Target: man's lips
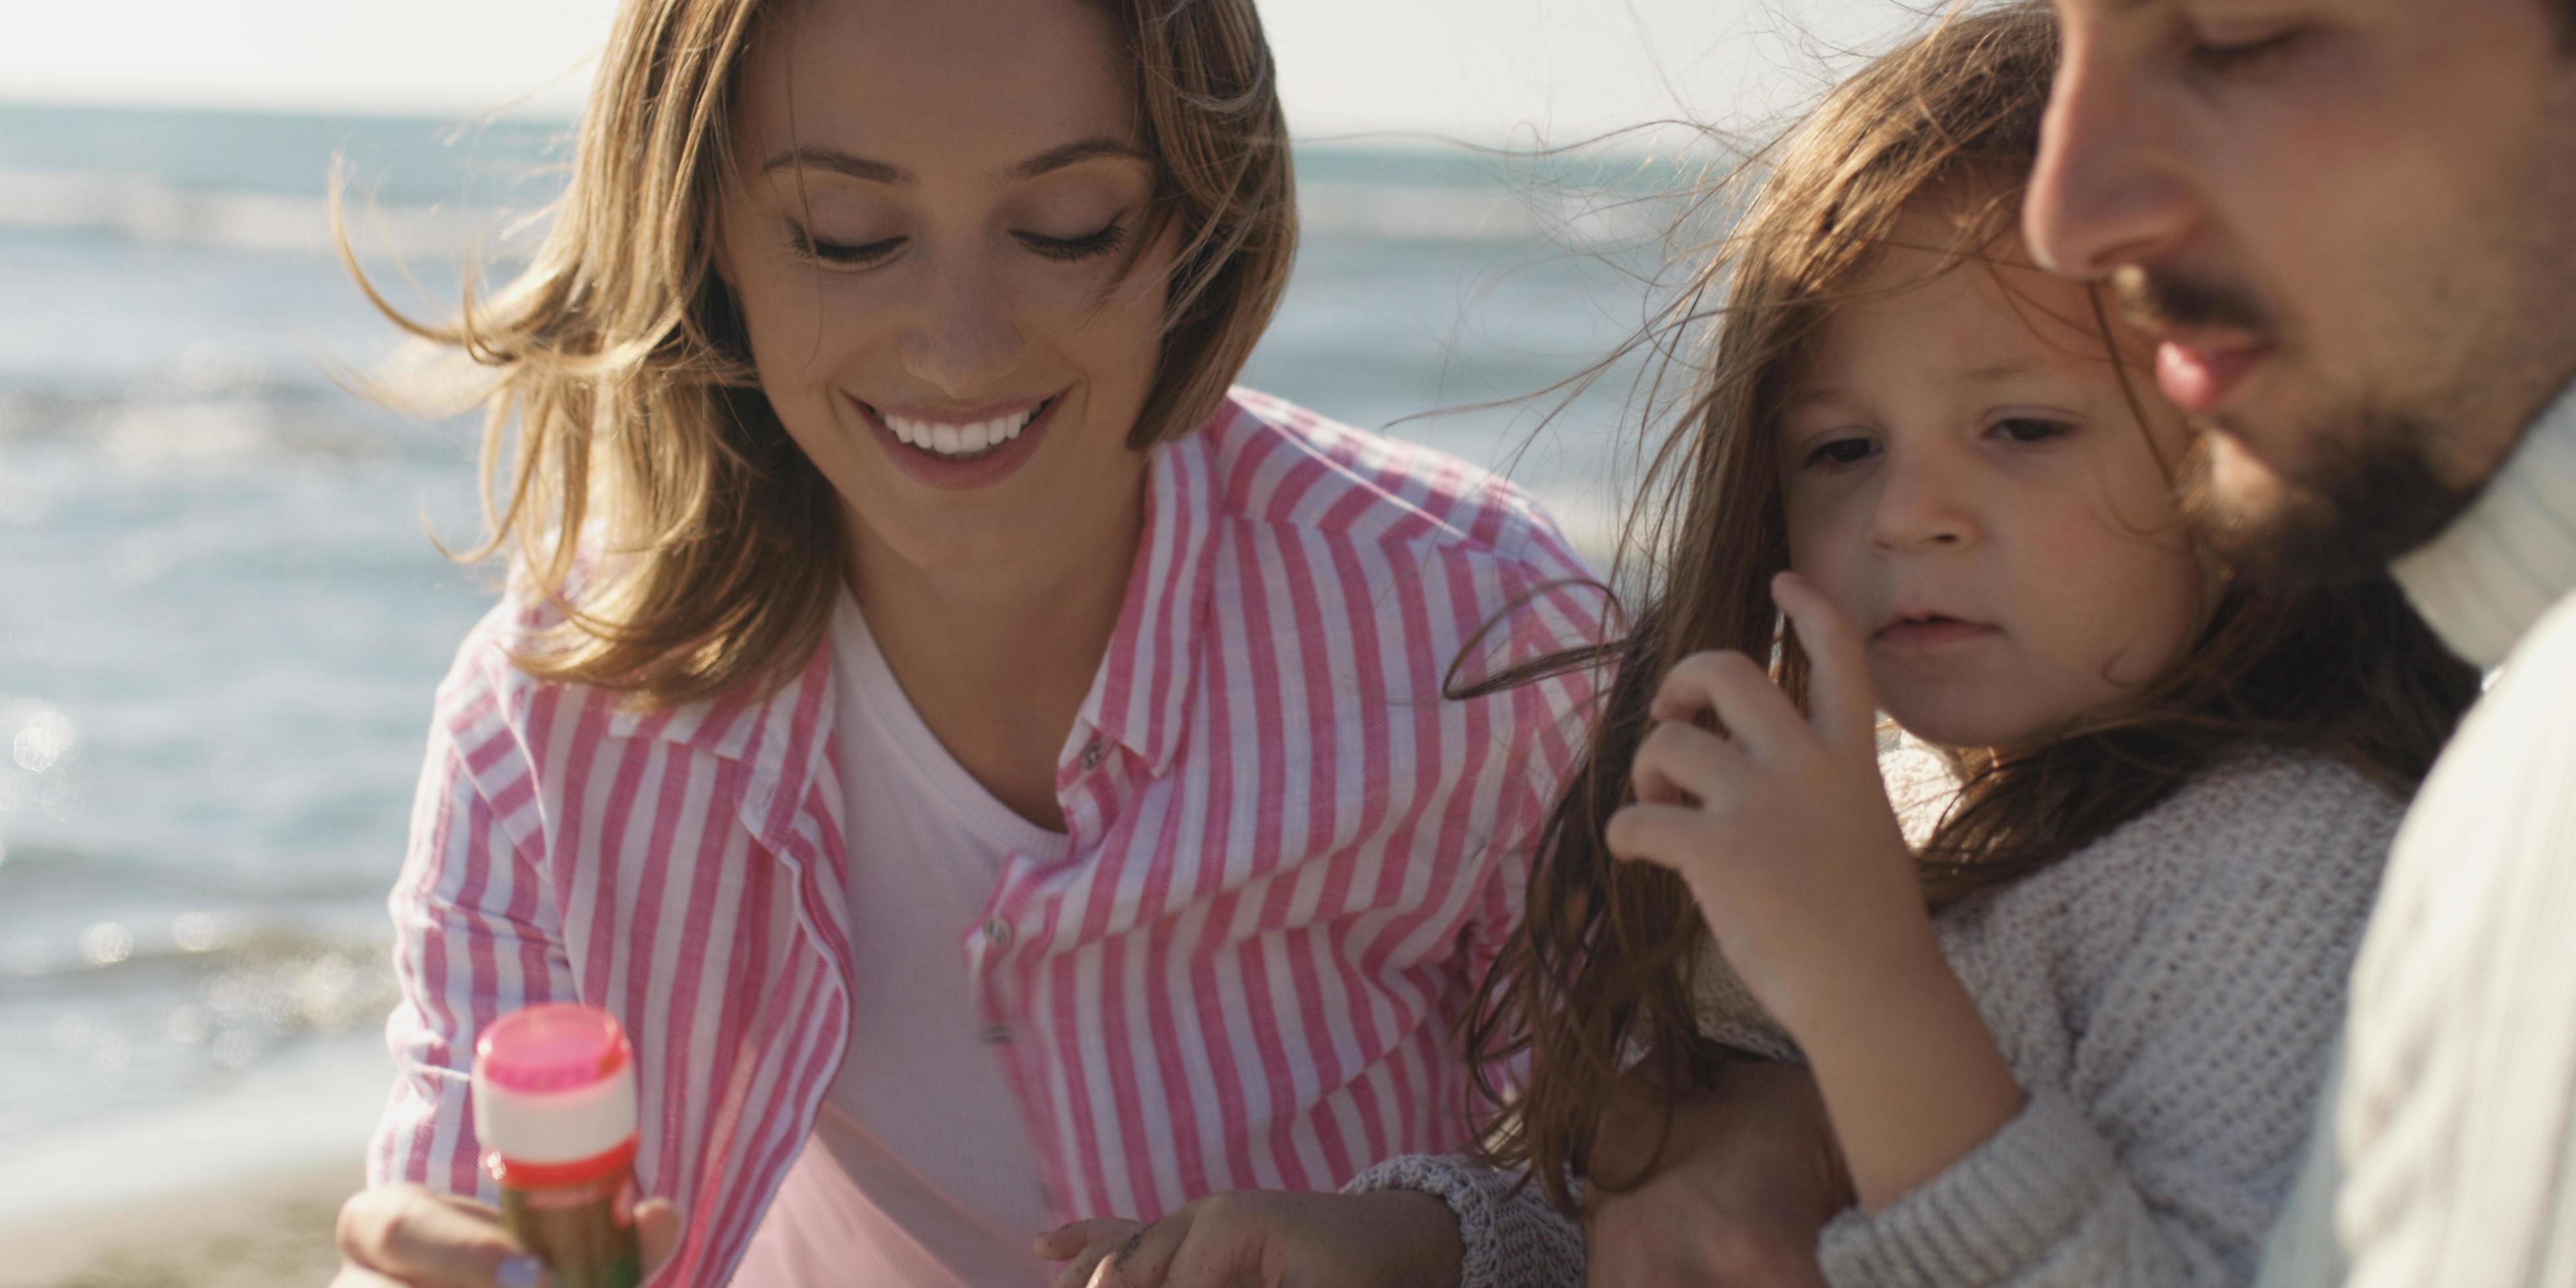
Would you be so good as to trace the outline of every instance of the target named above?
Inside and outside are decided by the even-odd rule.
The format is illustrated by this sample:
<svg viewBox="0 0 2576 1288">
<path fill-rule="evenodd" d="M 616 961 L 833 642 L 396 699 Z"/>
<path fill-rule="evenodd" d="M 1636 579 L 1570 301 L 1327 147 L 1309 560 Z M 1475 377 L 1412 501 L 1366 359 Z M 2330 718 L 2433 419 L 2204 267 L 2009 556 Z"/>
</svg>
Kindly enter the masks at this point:
<svg viewBox="0 0 2576 1288">
<path fill-rule="evenodd" d="M 2156 353 L 2156 374 L 2159 388 L 2170 401 L 2187 413 L 2208 414 L 2222 406 L 2271 351 L 2270 345 L 2246 337 L 2178 334 L 2160 340 Z"/>
</svg>

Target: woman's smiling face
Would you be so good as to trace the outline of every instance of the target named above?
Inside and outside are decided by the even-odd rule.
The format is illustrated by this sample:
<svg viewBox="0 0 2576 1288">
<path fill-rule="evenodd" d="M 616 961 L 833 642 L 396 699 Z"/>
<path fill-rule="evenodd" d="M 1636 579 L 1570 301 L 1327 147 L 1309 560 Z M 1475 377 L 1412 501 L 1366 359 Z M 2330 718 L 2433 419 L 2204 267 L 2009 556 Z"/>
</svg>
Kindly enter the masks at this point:
<svg viewBox="0 0 2576 1288">
<path fill-rule="evenodd" d="M 1970 263 L 1925 280 L 1940 262 L 1930 253 L 1899 246 L 1886 251 L 1852 302 L 1838 308 L 1779 422 L 1792 566 L 1826 591 L 1862 634 L 1880 707 L 1919 737 L 1947 746 L 2007 746 L 2047 737 L 2079 718 L 2129 699 L 2191 644 L 2207 621 L 2214 583 L 2197 561 L 2172 499 L 2168 468 L 2188 446 L 2180 416 L 2143 389 L 2151 424 L 2140 424 L 2094 322 L 2085 288 L 2030 268 L 2017 252 L 2003 264 Z M 1912 218 L 1901 243 L 1940 245 L 1944 228 Z"/>
<path fill-rule="evenodd" d="M 1144 460 L 1126 441 L 1156 376 L 1170 252 L 1166 237 L 1120 277 L 1154 196 L 1154 167 L 1140 150 L 1133 103 L 1110 14 L 1081 0 L 808 0 L 785 11 L 748 53 L 736 89 L 736 187 L 721 204 L 718 265 L 739 301 L 761 386 L 791 436 L 837 489 L 865 551 L 884 553 L 923 570 L 999 570 L 1121 536 L 1135 524 Z"/>
</svg>

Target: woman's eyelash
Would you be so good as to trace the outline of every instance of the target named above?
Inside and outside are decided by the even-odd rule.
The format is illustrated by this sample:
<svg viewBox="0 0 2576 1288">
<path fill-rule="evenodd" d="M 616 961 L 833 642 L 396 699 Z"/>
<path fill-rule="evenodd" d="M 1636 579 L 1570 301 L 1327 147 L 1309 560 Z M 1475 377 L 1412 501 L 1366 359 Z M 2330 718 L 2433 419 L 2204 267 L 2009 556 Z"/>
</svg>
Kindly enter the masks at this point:
<svg viewBox="0 0 2576 1288">
<path fill-rule="evenodd" d="M 899 237 L 858 244 L 832 242 L 815 239 L 804 229 L 790 226 L 790 236 L 795 250 L 802 257 L 841 267 L 859 267 L 873 264 L 886 258 L 902 245 L 906 239 Z"/>
<path fill-rule="evenodd" d="M 1105 255 L 1118 250 L 1125 242 L 1128 230 L 1123 222 L 1115 220 L 1096 232 L 1073 238 L 1053 238 L 1027 233 L 1014 234 L 1027 246 L 1038 254 L 1057 260 L 1074 261 Z"/>
<path fill-rule="evenodd" d="M 2246 70 L 2272 61 L 2288 51 L 2305 33 L 2294 28 L 2268 37 L 2234 44 L 2217 44 L 2196 40 L 2189 49 L 2190 61 L 2202 71 L 2221 74 Z"/>
</svg>

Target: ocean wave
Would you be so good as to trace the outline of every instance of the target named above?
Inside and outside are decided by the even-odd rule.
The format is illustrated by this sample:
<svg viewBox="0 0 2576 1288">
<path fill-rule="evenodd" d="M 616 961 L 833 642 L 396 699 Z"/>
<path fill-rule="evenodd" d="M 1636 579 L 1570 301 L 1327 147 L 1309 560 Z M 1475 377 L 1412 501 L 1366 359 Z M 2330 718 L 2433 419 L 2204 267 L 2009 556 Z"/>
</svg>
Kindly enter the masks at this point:
<svg viewBox="0 0 2576 1288">
<path fill-rule="evenodd" d="M 9 932 L 0 936 L 0 978 L 9 994 L 27 1000 L 74 994 L 144 991 L 245 971 L 292 974 L 317 969 L 329 980 L 381 955 L 391 936 L 376 883 L 280 891 L 247 889 L 241 881 L 180 865 L 121 862 L 71 850 L 14 843 L 0 862 L 0 905 L 11 909 Z"/>
<path fill-rule="evenodd" d="M 184 187 L 147 174 L 0 170 L 0 227 L 27 231 L 86 233 L 145 243 L 276 253 L 327 255 L 335 253 L 327 200 L 319 190 L 308 196 L 247 189 L 213 190 Z M 482 246 L 510 243 L 516 217 L 505 211 L 455 206 L 378 205 L 359 196 L 353 196 L 346 210 L 351 240 L 365 253 L 410 257 L 456 257 Z"/>
<path fill-rule="evenodd" d="M 1339 236 L 1370 240 L 1533 243 L 1594 247 L 1626 244 L 1661 232 L 1662 218 L 1649 204 L 1558 183 L 1535 183 L 1524 189 L 1325 181 L 1300 183 L 1299 218 L 1307 236 Z"/>
<path fill-rule="evenodd" d="M 0 384 L 0 444 L 15 442 L 76 444 L 122 463 L 160 467 L 281 459 L 403 458 L 446 463 L 461 459 L 471 449 L 468 431 L 458 426 L 420 421 L 377 408 L 317 377 L 308 384 L 264 384 L 237 390 L 142 389 L 125 395 L 78 389 L 12 388 Z"/>
<path fill-rule="evenodd" d="M 146 243 L 307 255 L 335 254 L 327 201 L 319 189 L 307 196 L 263 190 L 213 190 L 185 187 L 148 174 L 0 170 L 0 228 L 99 235 Z M 1586 246 L 1624 242 L 1660 230 L 1655 215 L 1629 200 L 1555 183 L 1534 183 L 1525 189 L 1321 180 L 1300 184 L 1300 221 L 1308 235 L 1393 241 L 1548 242 Z M 521 246 L 541 221 L 527 212 L 457 205 L 380 204 L 354 194 L 346 211 L 351 242 L 369 257 L 449 259 Z"/>
</svg>

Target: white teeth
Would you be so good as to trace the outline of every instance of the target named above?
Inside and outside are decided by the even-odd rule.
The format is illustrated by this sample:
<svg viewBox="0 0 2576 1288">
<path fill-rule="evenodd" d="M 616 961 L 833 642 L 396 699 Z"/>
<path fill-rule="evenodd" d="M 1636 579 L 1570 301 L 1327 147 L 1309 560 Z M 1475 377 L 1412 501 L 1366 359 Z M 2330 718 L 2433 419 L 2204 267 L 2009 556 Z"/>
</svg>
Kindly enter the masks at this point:
<svg viewBox="0 0 2576 1288">
<path fill-rule="evenodd" d="M 882 417 L 886 425 L 904 444 L 942 456 L 965 456 L 984 452 L 1017 438 L 1044 408 L 1043 403 L 1019 414 L 976 423 L 959 424 L 924 421 L 890 415 Z"/>
</svg>

